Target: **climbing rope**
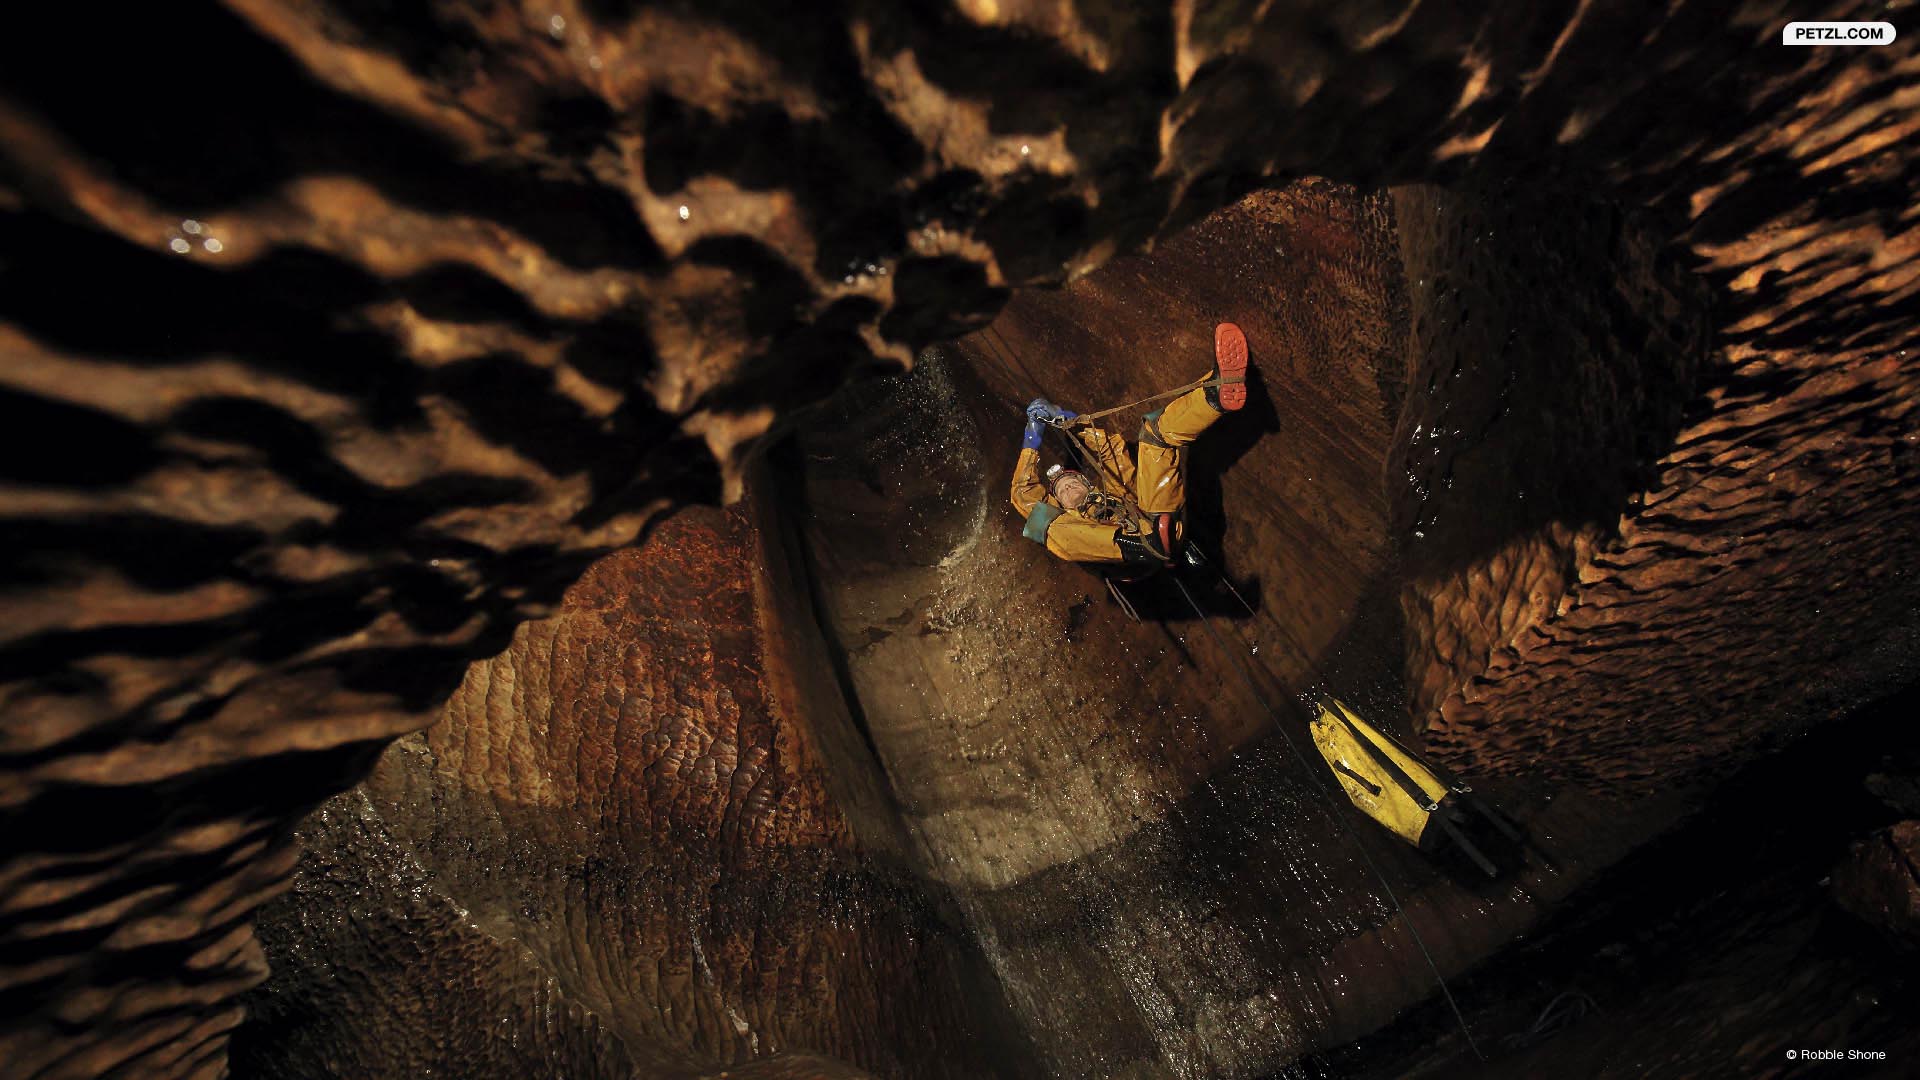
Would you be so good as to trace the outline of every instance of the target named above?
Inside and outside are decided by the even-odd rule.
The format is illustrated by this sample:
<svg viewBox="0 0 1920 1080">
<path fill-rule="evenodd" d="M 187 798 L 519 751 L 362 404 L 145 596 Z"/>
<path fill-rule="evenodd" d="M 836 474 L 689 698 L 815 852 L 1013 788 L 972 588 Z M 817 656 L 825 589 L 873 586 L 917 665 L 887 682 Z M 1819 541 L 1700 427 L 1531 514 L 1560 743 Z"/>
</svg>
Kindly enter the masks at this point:
<svg viewBox="0 0 1920 1080">
<path fill-rule="evenodd" d="M 1061 437 L 1066 446 L 1069 457 L 1073 458 L 1081 471 L 1098 473 L 1102 481 L 1102 489 L 1119 495 L 1131 517 L 1136 521 L 1151 525 L 1154 517 L 1141 510 L 1132 492 L 1107 466 L 1104 460 L 1090 449 L 1073 429 L 1083 421 L 1107 415 L 1148 402 L 1186 392 L 1208 381 L 1204 379 L 1172 392 L 1097 413 L 1080 415 L 1072 424 L 1048 424 Z M 1046 396 L 1045 388 L 1014 352 L 997 329 L 989 325 L 980 339 L 987 352 L 1004 373 L 1011 375 L 1016 366 L 1030 384 Z M 990 337 L 998 346 L 989 343 Z"/>
<path fill-rule="evenodd" d="M 1269 715 L 1286 744 L 1297 767 L 1307 776 L 1310 788 L 1320 796 L 1324 806 L 1362 860 L 1421 953 L 1472 1051 L 1479 1060 L 1486 1061 L 1446 980 L 1425 941 L 1398 898 L 1386 876 L 1340 808 L 1341 802 L 1325 777 L 1307 766 L 1303 751 L 1238 654 L 1225 640 L 1182 580 L 1176 575 L 1172 580 L 1196 618 L 1222 653 L 1228 656 L 1251 696 Z M 1127 491 L 1101 459 L 1082 442 L 1071 428 L 1129 409 L 1177 396 L 1206 385 L 1221 385 L 1223 380 L 1204 377 L 1177 389 L 1115 407 L 1078 415 L 1073 423 L 1052 425 L 1068 443 L 1069 452 L 1084 464 L 1090 463 L 1116 490 Z M 997 348 L 988 348 L 993 360 L 1009 375 L 1016 365 L 1034 387 L 1045 394 L 1045 390 L 996 329 L 990 326 L 980 340 L 985 346 L 989 335 L 997 341 Z M 1263 616 L 1286 636 L 1291 637 L 1270 613 L 1253 609 L 1222 573 L 1219 577 L 1250 617 Z M 1131 512 L 1141 513 L 1129 494 L 1125 498 Z M 1399 740 L 1384 732 L 1397 746 Z"/>
<path fill-rule="evenodd" d="M 1178 388 L 1121 405 L 1102 410 L 1079 414 L 1071 423 L 1076 426 L 1090 423 L 1101 418 L 1159 401 L 1170 399 L 1203 387 L 1215 387 L 1230 383 L 1244 382 L 1244 378 L 1209 378 L 1204 376 Z"/>
<path fill-rule="evenodd" d="M 1481 1061 L 1487 1060 L 1475 1041 L 1462 1011 L 1422 936 L 1400 902 L 1383 872 L 1367 850 L 1359 834 L 1339 809 L 1339 802 L 1320 773 L 1306 766 L 1306 758 L 1281 717 L 1258 688 L 1236 650 L 1229 647 L 1183 581 L 1176 576 L 1172 580 L 1218 649 L 1229 657 L 1252 697 L 1266 710 L 1289 748 L 1293 761 L 1307 777 L 1312 788 L 1326 800 L 1329 814 L 1340 827 L 1377 882 L 1424 958 L 1459 1025 L 1469 1047 Z"/>
<path fill-rule="evenodd" d="M 1113 407 L 1078 414 L 1067 426 L 1083 426 L 1103 418 L 1156 402 L 1174 398 L 1196 389 L 1242 383 L 1246 380 L 1243 375 L 1239 377 L 1216 377 L 1202 376 L 1177 388 Z M 1011 349 L 996 327 L 989 326 L 985 332 L 998 341 L 1000 350 L 1013 360 L 1027 376 L 1030 383 L 1045 394 L 1044 389 Z M 1003 371 L 1007 366 L 1001 362 Z"/>
<path fill-rule="evenodd" d="M 1092 464 L 1103 480 L 1103 488 L 1111 493 L 1117 491 L 1131 513 L 1137 518 L 1152 520 L 1151 516 L 1140 509 L 1132 493 L 1108 467 L 1105 461 L 1095 453 L 1066 425 L 1053 425 L 1075 450 L 1077 457 Z"/>
</svg>

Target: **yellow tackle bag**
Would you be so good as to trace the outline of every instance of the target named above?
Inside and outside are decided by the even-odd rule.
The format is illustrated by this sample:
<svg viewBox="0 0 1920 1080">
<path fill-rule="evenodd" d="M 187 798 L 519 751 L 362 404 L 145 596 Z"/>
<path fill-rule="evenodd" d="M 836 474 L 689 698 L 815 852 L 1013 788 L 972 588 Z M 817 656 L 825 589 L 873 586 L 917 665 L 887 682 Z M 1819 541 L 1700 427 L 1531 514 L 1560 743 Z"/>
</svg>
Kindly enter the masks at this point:
<svg viewBox="0 0 1920 1080">
<path fill-rule="evenodd" d="M 1351 801 L 1361 811 L 1417 847 L 1450 787 L 1434 771 L 1330 695 L 1321 695 L 1311 729 L 1312 739 Z"/>
</svg>

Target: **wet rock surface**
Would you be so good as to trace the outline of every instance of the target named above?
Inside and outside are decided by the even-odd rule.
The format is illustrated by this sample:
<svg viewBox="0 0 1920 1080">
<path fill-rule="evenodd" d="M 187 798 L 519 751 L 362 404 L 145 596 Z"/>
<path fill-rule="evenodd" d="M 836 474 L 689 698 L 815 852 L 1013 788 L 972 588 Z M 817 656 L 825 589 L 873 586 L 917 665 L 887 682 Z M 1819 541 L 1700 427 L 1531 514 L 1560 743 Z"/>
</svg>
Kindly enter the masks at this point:
<svg viewBox="0 0 1920 1080">
<path fill-rule="evenodd" d="M 1673 790 L 1629 801 L 1597 794 L 1557 800 L 1542 784 L 1509 783 L 1487 790 L 1553 853 L 1490 882 L 1464 863 L 1423 858 L 1354 822 L 1299 753 L 1305 719 L 1294 694 L 1326 687 L 1390 726 L 1406 718 L 1398 596 L 1422 564 L 1390 499 L 1410 422 L 1394 414 L 1414 398 L 1400 345 L 1409 333 L 1394 196 L 1316 182 L 1251 197 L 1143 257 L 1120 259 L 1055 294 L 1021 294 L 995 324 L 901 377 L 856 395 L 798 439 L 799 483 L 830 636 L 845 651 L 853 697 L 933 873 L 949 884 L 1054 1075 L 1257 1076 L 1372 1030 L 1435 989 L 1425 954 L 1454 975 L 1536 924 L 1555 903 L 1668 822 L 1683 803 Z M 1128 619 L 1096 572 L 1060 563 L 1021 537 L 1003 493 L 1017 444 L 1018 402 L 1038 390 L 1074 409 L 1140 398 L 1205 368 L 1217 319 L 1245 327 L 1261 372 L 1250 408 L 1220 421 L 1192 451 L 1195 531 L 1253 610 L 1192 574 L 1198 613 L 1166 577 L 1124 587 L 1146 622 Z M 1523 460 L 1519 439 L 1489 449 Z M 1144 407 L 1110 423 L 1128 434 Z"/>
<path fill-rule="evenodd" d="M 1614 527 L 1596 503 L 1515 558 L 1482 551 L 1400 594 L 1432 610 L 1433 643 L 1406 641 L 1413 721 L 1457 765 L 1641 791 L 1763 745 L 1884 684 L 1903 658 L 1873 651 L 1884 627 L 1912 620 L 1914 287 L 1912 50 L 1776 48 L 1784 4 L 1701 2 L 1647 15 L 1573 4 L 1197 7 L 1142 13 L 1046 5 L 846 6 L 806 21 L 738 7 L 367 5 L 237 1 L 128 9 L 90 35 L 48 5 L 12 12 L 0 70 L 0 333 L 8 568 L 0 677 L 0 812 L 12 844 L 0 869 L 1 1056 L 29 1075 L 218 1075 L 241 992 L 266 975 L 250 917 L 292 872 L 292 821 L 364 774 L 389 741 L 432 722 L 472 661 L 497 653 L 591 563 L 674 505 L 736 493 L 750 442 L 855 377 L 986 321 L 1014 287 L 1070 277 L 1275 180 L 1306 173 L 1362 184 L 1519 180 L 1644 212 L 1708 289 L 1713 351 L 1689 370 L 1685 312 L 1585 320 L 1586 333 L 1693 378 L 1671 445 L 1654 448 Z M 1181 752 L 1162 787 L 1177 791 L 1254 733 L 1244 728 Z M 1632 240 L 1598 250 L 1630 270 L 1651 258 Z M 102 72 L 127 92 L 73 93 L 76 76 Z M 1399 652 L 1366 632 L 1335 653 Z M 1884 4 L 1834 4 L 1833 18 L 1877 14 Z"/>
<path fill-rule="evenodd" d="M 1918 989 L 1910 954 L 1889 946 L 1884 931 L 1858 920 L 1839 891 L 1844 871 L 1834 870 L 1861 834 L 1883 829 L 1896 812 L 1861 788 L 1859 780 L 1889 749 L 1908 754 L 1917 746 L 1909 718 L 1918 695 L 1910 687 L 1845 717 L 1837 716 L 1797 744 L 1794 753 L 1773 756 L 1728 774 L 1702 806 L 1569 900 L 1526 939 L 1455 985 L 1486 1060 L 1467 1054 L 1452 1017 L 1435 1003 L 1319 1061 L 1325 1072 L 1354 1077 L 1538 1076 L 1544 1073 L 1613 1077 L 1721 1074 L 1797 1076 L 1837 1067 L 1874 1075 L 1901 1075 L 1920 1045 L 1903 1007 Z M 1838 1054 L 1832 1061 L 1809 1064 L 1808 1051 Z"/>
<path fill-rule="evenodd" d="M 1386 479 L 1407 580 L 1398 599 L 1407 623 L 1409 710 L 1425 719 L 1463 682 L 1482 674 L 1495 650 L 1571 609 L 1581 567 L 1614 539 L 1630 499 L 1655 478 L 1648 463 L 1670 446 L 1709 359 L 1711 328 L 1707 287 L 1679 259 L 1656 222 L 1580 196 L 1509 185 L 1494 189 L 1395 188 L 1393 202 L 1411 309 L 1406 383 Z M 1548 714 L 1527 727 L 1542 742 L 1558 718 Z"/>
<path fill-rule="evenodd" d="M 837 704 L 800 695 L 792 655 L 814 628 L 783 623 L 765 567 L 777 563 L 744 506 L 730 511 L 690 508 L 656 528 L 644 544 L 602 560 L 569 592 L 556 616 L 525 625 L 502 655 L 473 668 L 434 728 L 396 744 L 365 784 L 327 804 L 305 830 L 306 854 L 294 892 L 269 908 L 262 931 L 280 970 L 252 1004 L 260 1023 L 242 1044 L 236 1071 L 253 1076 L 420 1075 L 746 1075 L 811 1074 L 985 1076 L 1014 1054 L 995 1015 L 996 989 L 971 944 L 900 861 L 886 821 L 855 793 L 847 805 L 868 813 L 866 842 L 827 789 L 827 763 L 842 787 L 872 773 L 867 760 L 832 760 L 822 715 Z"/>
</svg>

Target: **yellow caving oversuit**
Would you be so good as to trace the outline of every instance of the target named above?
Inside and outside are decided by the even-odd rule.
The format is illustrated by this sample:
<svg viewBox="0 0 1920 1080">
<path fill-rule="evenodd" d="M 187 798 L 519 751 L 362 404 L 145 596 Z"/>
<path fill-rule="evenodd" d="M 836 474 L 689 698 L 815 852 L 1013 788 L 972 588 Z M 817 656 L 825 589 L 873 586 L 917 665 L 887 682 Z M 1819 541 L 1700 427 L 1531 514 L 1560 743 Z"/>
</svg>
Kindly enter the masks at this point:
<svg viewBox="0 0 1920 1080">
<path fill-rule="evenodd" d="M 1158 538 L 1155 518 L 1171 514 L 1173 537 L 1178 542 L 1184 530 L 1178 514 L 1185 507 L 1185 448 L 1223 413 L 1208 400 L 1207 387 L 1193 389 L 1143 421 L 1139 434 L 1137 467 L 1121 437 L 1092 426 L 1076 428 L 1074 433 L 1099 464 L 1088 463 L 1086 478 L 1094 490 L 1084 507 L 1067 510 L 1055 499 L 1039 472 L 1038 439 L 1030 435 L 1016 462 L 1011 485 L 1011 504 L 1026 521 L 1024 536 L 1044 544 L 1056 557 L 1079 562 L 1164 564 L 1170 557 Z M 1125 503 L 1129 488 L 1142 514 L 1134 515 Z"/>
</svg>

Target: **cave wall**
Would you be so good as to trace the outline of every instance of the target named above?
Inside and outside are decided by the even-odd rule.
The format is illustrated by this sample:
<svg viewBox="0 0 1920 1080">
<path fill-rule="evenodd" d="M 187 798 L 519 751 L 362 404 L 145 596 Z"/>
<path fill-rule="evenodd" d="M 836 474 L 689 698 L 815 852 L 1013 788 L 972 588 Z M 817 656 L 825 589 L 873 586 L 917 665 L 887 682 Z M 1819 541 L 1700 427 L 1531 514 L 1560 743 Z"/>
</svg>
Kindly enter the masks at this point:
<svg viewBox="0 0 1920 1080">
<path fill-rule="evenodd" d="M 470 661 L 495 653 L 589 564 L 669 505 L 736 492 L 750 438 L 848 379 L 985 320 L 1012 286 L 1064 279 L 1274 179 L 1305 171 L 1363 184 L 1457 180 L 1470 169 L 1574 184 L 1660 215 L 1709 284 L 1729 373 L 1711 416 L 1665 458 L 1663 511 L 1638 514 L 1622 534 L 1642 538 L 1579 570 L 1581 602 L 1538 644 L 1530 628 L 1493 652 L 1509 708 L 1469 687 L 1442 704 L 1437 746 L 1503 745 L 1516 767 L 1540 758 L 1519 717 L 1593 689 L 1566 672 L 1603 626 L 1614 635 L 1649 575 L 1719 580 L 1664 637 L 1694 639 L 1648 688 L 1685 686 L 1686 665 L 1715 662 L 1721 639 L 1752 640 L 1746 671 L 1765 674 L 1742 611 L 1765 602 L 1773 626 L 1813 611 L 1857 640 L 1906 595 L 1905 578 L 1866 585 L 1845 567 L 1902 566 L 1897 496 L 1913 442 L 1901 353 L 1913 338 L 1912 51 L 1781 49 L 1770 43 L 1797 5 L 1717 0 L 1644 11 L 1571 4 L 1184 5 L 1142 12 L 1050 5 L 846 6 L 797 22 L 745 8 L 410 3 L 385 16 L 359 5 L 239 0 L 123 10 L 92 34 L 47 6 L 14 12 L 0 64 L 0 355 L 5 356 L 7 581 L 0 814 L 19 843 L 0 870 L 0 932 L 11 1011 L 0 1052 L 33 1075 L 217 1073 L 238 992 L 265 975 L 248 919 L 293 866 L 290 821 L 364 774 L 387 741 L 427 725 Z M 1817 526 L 1771 529 L 1762 559 L 1708 550 L 1653 570 L 1674 520 L 1738 531 L 1770 502 Z M 1676 717 L 1660 752 L 1685 753 L 1685 710 L 1643 699 L 1633 714 Z M 1568 746 L 1620 755 L 1601 726 L 1572 735 Z M 129 92 L 72 93 L 77 74 L 98 71 Z M 1819 587 L 1775 594 L 1765 584 L 1804 570 Z M 1818 14 L 1848 18 L 1882 5 L 1833 3 Z"/>
<path fill-rule="evenodd" d="M 1408 710 L 1424 724 L 1446 696 L 1483 671 L 1493 650 L 1554 616 L 1584 565 L 1615 537 L 1630 500 L 1652 479 L 1651 464 L 1672 445 L 1710 360 L 1711 324 L 1707 288 L 1676 255 L 1658 222 L 1578 195 L 1504 184 L 1495 189 L 1406 187 L 1393 192 L 1400 251 L 1412 300 L 1405 401 L 1383 477 L 1396 512 L 1393 531 L 1405 559 L 1399 604 L 1406 619 Z M 1543 738 L 1551 715 L 1529 725 Z"/>
<path fill-rule="evenodd" d="M 1673 798 L 1557 800 L 1548 786 L 1486 784 L 1483 789 L 1552 848 L 1552 859 L 1490 881 L 1350 828 L 1287 740 L 1304 738 L 1295 693 L 1326 687 L 1391 727 L 1405 720 L 1400 584 L 1408 579 L 1410 529 L 1388 497 L 1408 401 L 1410 321 L 1395 212 L 1396 197 L 1314 180 L 1252 195 L 1143 256 L 1122 257 L 1055 292 L 1019 294 L 991 327 L 927 356 L 913 372 L 851 392 L 797 437 L 793 513 L 804 514 L 830 639 L 844 651 L 853 696 L 931 873 L 949 885 L 1051 1075 L 1263 1076 L 1376 1028 L 1436 989 L 1422 950 L 1455 975 L 1510 941 L 1681 809 Z M 1194 533 L 1255 610 L 1190 574 L 1204 623 L 1165 577 L 1125 587 L 1146 622 L 1131 621 L 1094 571 L 1064 564 L 1021 537 L 1005 494 L 1023 420 L 1017 404 L 1037 390 L 1078 409 L 1137 399 L 1205 370 L 1218 319 L 1246 329 L 1259 371 L 1249 407 L 1213 427 L 1191 452 Z M 1372 874 L 1378 865 L 1409 914 L 1399 915 Z M 1570 290 L 1611 281 L 1611 268 L 1598 264 Z M 1109 422 L 1130 437 L 1144 406 Z M 1489 452 L 1526 454 L 1525 443 L 1493 442 Z"/>
<path fill-rule="evenodd" d="M 1909 331 L 1863 325 L 1913 302 L 1902 239 L 1882 240 L 1882 214 L 1863 209 L 1851 231 L 1819 239 L 1784 223 L 1723 245 L 1694 240 L 1664 251 L 1646 223 L 1607 207 L 1541 212 L 1532 195 L 1405 191 L 1398 202 L 1416 301 L 1415 355 L 1426 362 L 1429 392 L 1403 421 L 1426 431 L 1402 430 L 1400 507 L 1424 536 L 1408 547 L 1413 580 L 1405 590 L 1411 706 L 1438 750 L 1482 769 L 1634 790 L 1691 781 L 1914 678 L 1902 638 L 1920 615 L 1909 547 L 1920 521 Z M 1818 292 L 1835 307 L 1818 319 L 1806 312 L 1801 290 Z M 1864 267 L 1805 247 L 1858 254 Z"/>
<path fill-rule="evenodd" d="M 505 652 L 472 668 L 436 725 L 393 746 L 365 784 L 329 802 L 307 826 L 295 890 L 266 909 L 262 927 L 277 973 L 259 994 L 235 1067 L 251 1076 L 518 1076 L 539 1073 L 669 1076 L 761 1075 L 742 1066 L 803 1075 L 978 1076 L 999 1073 L 1013 1034 L 995 1008 L 999 993 L 971 943 L 899 855 L 892 817 L 871 816 L 857 830 L 829 782 L 881 784 L 869 759 L 835 757 L 818 740 L 847 719 L 836 698 L 796 697 L 792 651 L 818 629 L 780 619 L 783 598 L 806 586 L 769 577 L 776 547 L 746 502 L 733 509 L 688 508 L 652 530 L 644 543 L 602 559 L 568 592 L 555 616 L 523 625 Z"/>
</svg>

